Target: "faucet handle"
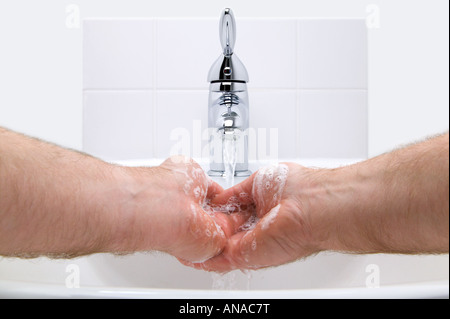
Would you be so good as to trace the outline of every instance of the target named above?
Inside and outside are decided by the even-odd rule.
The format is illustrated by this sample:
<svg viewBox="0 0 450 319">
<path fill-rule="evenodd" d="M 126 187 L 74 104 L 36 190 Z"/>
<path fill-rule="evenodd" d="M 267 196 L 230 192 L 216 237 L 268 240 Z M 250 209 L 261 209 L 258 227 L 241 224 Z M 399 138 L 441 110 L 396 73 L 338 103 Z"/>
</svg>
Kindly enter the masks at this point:
<svg viewBox="0 0 450 319">
<path fill-rule="evenodd" d="M 219 34 L 222 47 L 224 56 L 228 56 L 232 55 L 236 39 L 236 25 L 234 15 L 230 8 L 226 8 L 222 13 L 219 25 Z"/>
<path fill-rule="evenodd" d="M 230 8 L 224 9 L 220 18 L 219 29 L 219 34 L 223 52 L 211 67 L 208 76 L 208 82 L 221 82 L 225 81 L 236 82 L 249 82 L 247 70 L 234 52 L 234 47 L 236 39 L 236 25 L 233 12 Z"/>
</svg>

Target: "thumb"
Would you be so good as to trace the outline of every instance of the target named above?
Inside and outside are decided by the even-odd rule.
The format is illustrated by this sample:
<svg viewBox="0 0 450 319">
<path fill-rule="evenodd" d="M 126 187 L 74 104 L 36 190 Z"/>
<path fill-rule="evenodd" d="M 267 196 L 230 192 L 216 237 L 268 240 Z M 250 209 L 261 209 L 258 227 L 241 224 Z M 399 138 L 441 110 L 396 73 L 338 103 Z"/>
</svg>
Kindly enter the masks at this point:
<svg viewBox="0 0 450 319">
<path fill-rule="evenodd" d="M 252 204 L 253 202 L 252 194 L 253 182 L 255 173 L 240 183 L 232 187 L 225 190 L 219 194 L 216 195 L 211 204 L 219 205 L 223 205 L 228 202 L 230 198 L 234 197 L 239 200 L 240 204 Z"/>
<path fill-rule="evenodd" d="M 295 260 L 294 252 L 286 252 L 287 247 L 285 246 L 284 230 L 289 230 L 294 221 L 284 218 L 278 215 L 283 214 L 281 205 L 277 205 L 261 218 L 257 225 L 252 230 L 235 234 L 229 239 L 227 244 L 221 254 L 202 263 L 191 265 L 193 267 L 210 271 L 227 272 L 236 269 L 259 269 L 281 264 Z"/>
</svg>

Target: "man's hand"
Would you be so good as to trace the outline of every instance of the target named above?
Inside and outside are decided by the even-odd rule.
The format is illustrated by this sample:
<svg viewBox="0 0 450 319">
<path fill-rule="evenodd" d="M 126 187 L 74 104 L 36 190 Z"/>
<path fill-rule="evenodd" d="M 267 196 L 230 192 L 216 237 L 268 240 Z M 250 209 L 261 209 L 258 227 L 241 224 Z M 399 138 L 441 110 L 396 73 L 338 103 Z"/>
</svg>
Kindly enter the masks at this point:
<svg viewBox="0 0 450 319">
<path fill-rule="evenodd" d="M 203 261 L 220 253 L 226 243 L 225 231 L 220 226 L 220 215 L 208 213 L 204 208 L 222 189 L 219 185 L 211 180 L 197 163 L 188 158 L 177 156 L 167 160 L 157 168 L 123 168 L 128 177 L 131 184 L 129 197 L 124 203 L 126 208 L 125 213 L 129 222 L 124 224 L 122 231 L 123 235 L 123 243 L 119 245 L 118 250 L 128 251 L 157 250 L 169 253 L 181 259 L 189 261 Z"/>
<path fill-rule="evenodd" d="M 298 181 L 305 181 L 312 170 L 300 166 L 292 163 L 286 163 L 263 168 L 241 183 L 217 195 L 213 201 L 213 205 L 221 206 L 231 201 L 238 201 L 240 207 L 246 207 L 246 218 L 241 219 L 241 224 L 234 227 L 237 231 L 229 239 L 224 251 L 216 257 L 201 263 L 184 263 L 188 265 L 200 269 L 212 271 L 225 272 L 235 269 L 258 269 L 282 264 L 293 261 L 319 251 L 319 246 L 314 241 L 308 215 L 307 204 L 307 198 L 302 198 Z"/>
<path fill-rule="evenodd" d="M 206 270 L 224 272 L 236 269 L 257 269 L 287 263 L 324 250 L 357 253 L 400 253 L 404 254 L 449 253 L 449 134 L 443 135 L 357 164 L 335 169 L 308 169 L 296 164 L 283 164 L 262 169 L 240 184 L 217 195 L 212 204 L 221 205 L 233 198 L 238 200 L 240 206 L 246 206 L 253 214 L 249 220 L 234 228 L 237 232 L 231 235 L 225 248 L 221 254 L 203 263 L 185 263 L 193 267 Z"/>
</svg>

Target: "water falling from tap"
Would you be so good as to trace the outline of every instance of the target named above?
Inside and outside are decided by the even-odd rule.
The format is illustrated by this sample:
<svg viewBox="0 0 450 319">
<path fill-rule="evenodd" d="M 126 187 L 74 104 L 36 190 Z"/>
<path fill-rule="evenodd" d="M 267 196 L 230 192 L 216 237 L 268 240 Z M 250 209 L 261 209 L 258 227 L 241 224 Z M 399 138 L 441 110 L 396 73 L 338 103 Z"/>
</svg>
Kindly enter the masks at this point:
<svg viewBox="0 0 450 319">
<path fill-rule="evenodd" d="M 231 134 L 223 134 L 223 159 L 225 171 L 226 184 L 227 188 L 234 186 L 234 180 L 237 158 L 237 141 L 239 137 L 235 131 Z"/>
</svg>

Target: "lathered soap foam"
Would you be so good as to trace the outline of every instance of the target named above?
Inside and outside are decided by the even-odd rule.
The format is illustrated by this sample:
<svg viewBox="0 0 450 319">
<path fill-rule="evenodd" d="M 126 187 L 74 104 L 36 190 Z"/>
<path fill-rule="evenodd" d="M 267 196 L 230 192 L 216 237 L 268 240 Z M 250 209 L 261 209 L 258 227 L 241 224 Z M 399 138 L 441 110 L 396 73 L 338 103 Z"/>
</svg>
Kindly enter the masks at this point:
<svg viewBox="0 0 450 319">
<path fill-rule="evenodd" d="M 260 169 L 254 178 L 252 190 L 252 195 L 258 210 L 256 215 L 260 216 L 264 215 L 270 209 L 274 208 L 281 202 L 281 198 L 286 182 L 289 171 L 288 165 L 282 164 L 277 164 L 266 167 Z"/>
</svg>

